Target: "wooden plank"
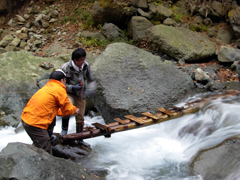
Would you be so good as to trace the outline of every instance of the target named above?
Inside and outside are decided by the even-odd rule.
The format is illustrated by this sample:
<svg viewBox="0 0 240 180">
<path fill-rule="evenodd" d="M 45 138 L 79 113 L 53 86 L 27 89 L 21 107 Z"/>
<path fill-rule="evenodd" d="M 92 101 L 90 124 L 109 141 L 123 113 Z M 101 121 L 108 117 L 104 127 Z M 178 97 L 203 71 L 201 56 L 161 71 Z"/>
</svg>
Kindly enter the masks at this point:
<svg viewBox="0 0 240 180">
<path fill-rule="evenodd" d="M 102 124 L 98 123 L 92 123 L 92 126 L 93 124 L 96 128 L 106 131 L 111 131 L 111 128 Z"/>
<path fill-rule="evenodd" d="M 162 107 L 156 109 L 160 110 L 159 111 L 164 113 L 170 116 L 174 115 L 170 112 L 171 111 L 164 109 L 166 108 L 160 108 Z"/>
<path fill-rule="evenodd" d="M 126 122 L 119 118 L 114 118 L 114 120 L 115 120 L 121 124 L 126 124 Z"/>
<path fill-rule="evenodd" d="M 158 120 L 159 118 L 160 117 L 156 116 L 149 112 L 146 112 L 142 113 L 142 114 L 153 119 Z"/>
<path fill-rule="evenodd" d="M 132 115 L 126 115 L 125 117 L 139 124 L 144 124 L 145 120 L 144 122 L 143 118 L 136 117 Z"/>
</svg>

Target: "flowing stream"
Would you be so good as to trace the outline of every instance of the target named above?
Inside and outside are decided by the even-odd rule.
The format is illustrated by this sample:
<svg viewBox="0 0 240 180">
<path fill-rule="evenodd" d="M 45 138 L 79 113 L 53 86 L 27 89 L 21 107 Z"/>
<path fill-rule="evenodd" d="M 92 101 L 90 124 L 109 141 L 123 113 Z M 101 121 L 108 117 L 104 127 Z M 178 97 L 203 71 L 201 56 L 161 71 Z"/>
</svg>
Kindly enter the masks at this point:
<svg viewBox="0 0 240 180">
<path fill-rule="evenodd" d="M 218 144 L 227 138 L 235 136 L 239 134 L 240 124 L 240 96 L 237 96 L 224 99 L 219 98 L 208 103 L 197 113 L 186 115 L 182 117 L 155 125 L 112 134 L 112 138 L 98 137 L 84 140 L 91 145 L 92 152 L 78 163 L 82 166 L 90 170 L 99 176 L 104 177 L 108 180 L 202 180 L 201 175 L 192 174 L 188 167 L 189 160 L 200 150 L 212 147 Z M 10 127 L 0 128 L 0 135 L 1 139 L 0 146 L 0 151 L 6 146 L 8 142 L 23 142 L 28 144 L 32 143 L 25 131 L 15 133 L 14 128 Z M 86 116 L 85 120 L 89 126 L 93 122 L 103 123 L 103 119 L 100 116 L 92 118 Z M 61 124 L 58 119 L 54 132 L 60 132 Z M 71 120 L 69 133 L 74 132 L 74 120 Z M 200 99 L 202 95 L 198 95 L 185 100 L 188 101 Z M 186 127 L 191 127 L 192 124 L 195 129 L 191 131 Z M 193 125 L 197 122 L 202 122 L 197 125 Z M 178 104 L 179 107 L 185 104 Z"/>
</svg>

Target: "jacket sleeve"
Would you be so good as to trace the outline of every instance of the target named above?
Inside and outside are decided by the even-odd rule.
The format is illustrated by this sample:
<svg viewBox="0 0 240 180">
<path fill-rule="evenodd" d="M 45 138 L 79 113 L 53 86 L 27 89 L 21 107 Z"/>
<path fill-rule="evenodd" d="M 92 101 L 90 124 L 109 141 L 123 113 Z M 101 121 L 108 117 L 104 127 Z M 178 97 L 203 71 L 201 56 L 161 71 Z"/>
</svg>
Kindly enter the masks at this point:
<svg viewBox="0 0 240 180">
<path fill-rule="evenodd" d="M 75 112 L 77 108 L 75 105 L 74 107 L 70 101 L 69 101 L 66 91 L 64 90 L 61 94 L 58 99 L 60 109 L 59 107 L 57 115 L 59 116 L 62 116 L 73 115 Z"/>
<path fill-rule="evenodd" d="M 59 69 L 61 69 L 66 73 L 66 77 L 67 79 L 70 78 L 72 78 L 68 76 L 70 76 L 69 73 L 70 72 L 67 72 L 68 67 L 70 63 L 70 61 L 68 62 L 63 64 L 61 68 Z M 72 85 L 67 83 L 65 84 L 66 88 L 66 91 L 72 93 L 73 93 L 72 87 L 74 86 Z"/>
<path fill-rule="evenodd" d="M 95 94 L 96 84 L 92 71 L 89 64 L 88 63 L 87 76 L 87 85 L 85 91 L 83 93 L 83 99 L 89 98 Z"/>
</svg>

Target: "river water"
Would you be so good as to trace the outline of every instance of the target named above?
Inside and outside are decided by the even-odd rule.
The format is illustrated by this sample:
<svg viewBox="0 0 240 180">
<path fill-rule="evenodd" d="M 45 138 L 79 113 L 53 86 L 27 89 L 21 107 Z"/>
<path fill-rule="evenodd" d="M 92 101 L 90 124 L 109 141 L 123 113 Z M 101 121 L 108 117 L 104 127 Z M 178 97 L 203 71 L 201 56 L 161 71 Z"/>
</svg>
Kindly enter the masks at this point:
<svg viewBox="0 0 240 180">
<path fill-rule="evenodd" d="M 237 96 L 224 99 L 219 98 L 208 103 L 197 113 L 186 115 L 180 118 L 154 125 L 137 129 L 112 134 L 112 138 L 98 137 L 84 140 L 91 145 L 92 151 L 90 154 L 78 163 L 82 166 L 90 170 L 99 176 L 104 177 L 108 180 L 202 180 L 201 175 L 193 174 L 190 172 L 187 164 L 194 155 L 200 150 L 215 146 L 225 139 L 239 134 L 240 124 L 240 96 Z M 0 151 L 6 146 L 8 142 L 21 142 L 29 144 L 32 143 L 25 131 L 15 132 L 13 127 L 5 127 L 0 130 L 1 141 L 0 144 Z M 94 122 L 104 123 L 101 116 L 91 118 L 87 116 L 84 118 L 88 125 Z M 197 122 L 201 122 L 199 126 L 195 126 L 195 131 L 186 131 L 188 126 Z M 61 123 L 58 119 L 54 132 L 60 132 L 61 128 Z M 203 93 L 185 100 L 190 101 L 202 98 Z M 75 131 L 73 118 L 70 122 L 70 133 Z M 177 106 L 184 106 L 183 102 Z"/>
</svg>

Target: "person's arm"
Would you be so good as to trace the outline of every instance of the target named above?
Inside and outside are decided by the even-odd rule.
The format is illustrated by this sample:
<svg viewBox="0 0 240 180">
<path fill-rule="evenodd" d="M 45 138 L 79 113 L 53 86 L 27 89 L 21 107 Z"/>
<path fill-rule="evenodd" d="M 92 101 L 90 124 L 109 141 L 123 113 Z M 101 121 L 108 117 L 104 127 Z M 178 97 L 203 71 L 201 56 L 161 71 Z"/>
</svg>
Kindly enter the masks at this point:
<svg viewBox="0 0 240 180">
<path fill-rule="evenodd" d="M 65 85 L 66 87 L 66 91 L 69 93 L 74 93 L 73 84 L 69 84 L 69 80 L 70 82 L 73 78 L 72 76 L 71 78 L 71 73 L 68 72 L 70 64 L 70 61 L 64 64 L 63 65 L 60 69 L 61 69 L 66 73 L 66 77 L 67 81 Z"/>
<path fill-rule="evenodd" d="M 57 115 L 59 116 L 62 116 L 73 115 L 79 112 L 79 109 L 75 106 L 73 106 L 68 97 L 66 92 L 64 88 L 60 89 L 58 89 L 59 91 L 57 96 L 55 97 L 58 99 L 56 99 L 60 108 L 59 107 Z"/>
<path fill-rule="evenodd" d="M 83 99 L 89 98 L 90 97 L 94 95 L 95 94 L 96 84 L 92 71 L 89 64 L 86 65 L 88 65 L 87 68 L 87 85 L 85 91 L 83 93 Z"/>
</svg>

